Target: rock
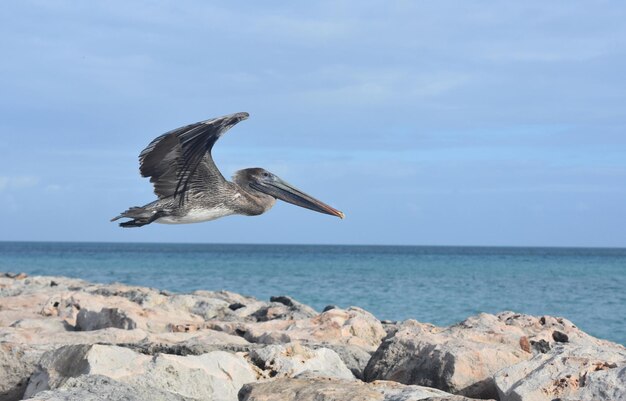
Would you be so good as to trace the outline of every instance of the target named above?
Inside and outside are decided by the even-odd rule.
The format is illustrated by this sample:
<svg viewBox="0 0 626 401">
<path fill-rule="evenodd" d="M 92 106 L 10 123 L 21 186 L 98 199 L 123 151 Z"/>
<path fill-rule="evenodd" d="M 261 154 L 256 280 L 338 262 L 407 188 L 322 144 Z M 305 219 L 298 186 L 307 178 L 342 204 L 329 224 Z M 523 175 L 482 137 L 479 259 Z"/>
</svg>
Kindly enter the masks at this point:
<svg viewBox="0 0 626 401">
<path fill-rule="evenodd" d="M 496 398 L 497 392 L 492 376 L 501 369 L 517 364 L 533 357 L 533 353 L 545 348 L 545 343 L 553 343 L 553 332 L 557 330 L 568 337 L 570 343 L 579 344 L 606 344 L 607 342 L 593 338 L 579 330 L 570 322 L 564 319 L 545 316 L 540 318 L 508 312 L 504 312 L 497 315 L 483 314 L 469 318 L 463 322 L 446 328 L 437 327 L 412 321 L 406 321 L 399 326 L 397 331 L 385 340 L 371 358 L 364 372 L 366 380 L 391 380 L 406 384 L 417 384 L 438 388 L 452 393 L 481 398 Z M 526 347 L 532 341 L 540 345 L 536 347 Z M 564 337 L 557 335 L 560 340 Z"/>
<path fill-rule="evenodd" d="M 11 277 L 5 275 L 5 277 L 0 277 L 0 296 L 2 297 L 23 295 L 42 294 L 66 290 L 70 288 L 84 288 L 91 284 L 82 280 L 61 277 L 39 276 L 24 277 L 18 274 Z M 53 281 L 59 285 L 51 287 L 50 284 Z M 16 278 L 21 276 L 21 279 Z"/>
<path fill-rule="evenodd" d="M 555 342 L 566 343 L 570 340 L 569 339 L 567 335 L 557 330 L 554 330 L 552 334 L 552 338 L 553 338 Z"/>
<path fill-rule="evenodd" d="M 0 401 L 4 401 L 21 400 L 26 388 L 30 376 L 35 370 L 37 362 L 43 351 L 24 346 L 20 344 L 0 343 Z"/>
<path fill-rule="evenodd" d="M 229 311 L 234 311 L 230 308 L 230 304 L 224 300 L 216 299 L 200 298 L 202 299 L 197 300 L 193 306 L 190 310 L 192 313 L 201 316 L 204 320 L 208 320 L 218 318 L 222 318 L 227 315 Z"/>
<path fill-rule="evenodd" d="M 329 348 L 336 352 L 347 367 L 357 379 L 362 380 L 364 379 L 364 371 L 372 355 L 372 353 L 361 347 L 352 345 L 347 345 L 323 343 L 321 344 L 310 344 L 310 346 L 317 347 L 324 347 Z"/>
<path fill-rule="evenodd" d="M 314 309 L 287 296 L 272 296 L 270 299 L 270 304 L 259 309 L 251 315 L 256 321 L 263 322 L 276 319 L 287 320 L 300 320 L 314 317 L 319 314 Z"/>
<path fill-rule="evenodd" d="M 245 305 L 237 302 L 229 305 L 228 308 L 233 311 L 235 311 L 242 308 L 245 308 Z"/>
<path fill-rule="evenodd" d="M 610 401 L 626 399 L 626 350 L 622 347 L 616 346 L 580 345 L 576 346 L 559 344 L 547 353 L 540 353 L 530 359 L 504 369 L 496 373 L 495 381 L 501 401 L 519 401 L 523 400 L 542 401 L 550 401 L 554 399 L 588 401 Z"/>
<path fill-rule="evenodd" d="M 159 354 L 153 357 L 139 354 L 129 349 L 116 346 L 97 345 L 78 345 L 66 346 L 46 353 L 41 359 L 39 369 L 31 378 L 25 393 L 26 399 L 42 391 L 62 387 L 69 378 L 87 374 L 105 376 L 129 385 L 166 391 L 183 397 L 218 400 L 235 400 L 237 392 L 242 385 L 257 380 L 254 371 L 242 356 L 220 351 L 216 351 L 196 356 L 183 356 Z"/>
<path fill-rule="evenodd" d="M 101 375 L 82 375 L 76 378 L 72 377 L 55 390 L 50 390 L 37 393 L 31 400 L 46 401 L 100 401 L 104 400 L 111 401 L 191 401 L 195 399 L 185 397 L 160 389 L 143 387 L 135 385 L 132 386 Z"/>
<path fill-rule="evenodd" d="M 255 346 L 251 344 L 241 337 L 231 335 L 226 333 L 209 330 L 204 330 L 196 333 L 191 336 L 180 333 L 167 333 L 159 335 L 151 335 L 138 342 L 132 343 L 119 344 L 119 345 L 147 355 L 155 355 L 159 353 L 178 355 L 199 355 L 213 351 L 247 352 Z"/>
<path fill-rule="evenodd" d="M 268 303 L 226 291 L 197 291 L 191 294 L 174 294 L 153 289 L 119 284 L 96 284 L 60 277 L 0 275 L 0 401 L 19 399 L 23 394 L 45 400 L 120 399 L 194 400 L 203 399 L 234 400 L 241 385 L 254 382 L 240 396 L 258 400 L 287 399 L 372 399 L 376 400 L 463 399 L 440 391 L 445 390 L 465 396 L 501 397 L 504 401 L 559 399 L 563 401 L 625 399 L 624 386 L 626 371 L 623 347 L 591 337 L 565 319 L 546 316 L 536 317 L 506 312 L 496 315 L 482 314 L 446 328 L 410 321 L 403 322 L 381 321 L 360 308 L 326 308 L 321 314 L 287 296 L 272 297 Z M 352 376 L 374 382 L 360 384 Z M 272 376 L 275 380 L 265 383 L 255 383 Z M 415 385 L 436 387 L 441 390 L 426 389 Z M 395 380 L 404 384 L 378 380 Z"/>
<path fill-rule="evenodd" d="M 266 373 L 267 377 L 293 377 L 305 372 L 311 375 L 318 376 L 333 377 L 345 379 L 354 379 L 353 375 L 334 351 L 328 348 L 322 348 L 314 349 L 295 343 L 282 345 L 271 345 L 256 349 L 250 350 L 249 356 L 253 363 Z"/>
<path fill-rule="evenodd" d="M 391 382 L 380 381 L 372 383 L 325 378 L 301 378 L 291 379 L 283 378 L 275 380 L 248 384 L 243 386 L 239 393 L 239 401 L 410 401 L 427 400 L 470 401 L 468 398 L 454 396 L 439 390 L 418 386 L 409 386 Z"/>
<path fill-rule="evenodd" d="M 46 317 L 51 316 L 59 317 L 70 324 L 75 326 L 75 320 L 80 310 L 80 306 L 74 303 L 70 293 L 62 292 L 64 293 L 58 293 L 47 299 L 40 312 L 41 315 Z"/>
<path fill-rule="evenodd" d="M 117 283 L 104 286 L 100 285 L 92 286 L 86 289 L 86 292 L 96 295 L 100 295 L 106 297 L 119 297 L 124 298 L 145 308 L 149 308 L 158 306 L 168 302 L 168 297 L 167 293 L 150 288 L 143 287 L 129 286 Z"/>
<path fill-rule="evenodd" d="M 526 352 L 531 353 L 531 346 L 527 337 L 526 336 L 522 336 L 520 339 L 519 344 L 520 342 L 520 348 L 524 350 Z"/>
<path fill-rule="evenodd" d="M 386 334 L 380 323 L 374 316 L 360 308 L 352 307 L 345 310 L 341 309 L 333 309 L 322 313 L 312 318 L 297 320 L 273 320 L 262 322 L 221 322 L 217 321 L 207 322 L 207 327 L 243 337 L 252 343 L 265 344 L 276 344 L 293 342 L 338 344 L 359 346 L 369 351 L 374 351 Z"/>
<path fill-rule="evenodd" d="M 549 343 L 545 340 L 542 339 L 538 341 L 530 341 L 530 344 L 536 353 L 544 353 L 548 352 L 551 348 Z"/>
<path fill-rule="evenodd" d="M 29 320 L 27 328 L 23 328 L 21 322 L 14 327 L 8 327 L 0 328 L 0 342 L 15 343 L 27 346 L 43 346 L 49 348 L 54 348 L 65 345 L 74 344 L 91 344 L 96 343 L 113 344 L 136 343 L 152 336 L 142 329 L 126 330 L 111 328 L 87 332 L 67 331 L 63 324 L 56 321 L 43 321 Z"/>
<path fill-rule="evenodd" d="M 125 318 L 134 322 L 135 327 L 143 329 L 149 332 L 165 332 L 174 327 L 195 326 L 201 326 L 204 322 L 204 317 L 197 315 L 193 309 L 200 300 L 190 295 L 163 296 L 154 291 L 149 293 L 151 298 L 141 298 L 144 303 L 150 302 L 151 306 L 143 306 L 125 297 L 114 295 L 108 296 L 97 295 L 87 292 L 75 292 L 72 296 L 72 302 L 79 306 L 80 310 L 95 311 L 100 311 L 105 308 L 118 310 L 116 314 L 122 319 Z M 123 294 L 146 294 L 141 291 L 130 291 Z"/>
<path fill-rule="evenodd" d="M 83 331 L 89 331 L 107 328 L 117 328 L 127 330 L 131 330 L 137 328 L 136 322 L 132 319 L 123 311 L 117 308 L 102 308 L 100 311 L 96 312 L 83 309 L 79 311 L 76 320 L 76 330 Z"/>
<path fill-rule="evenodd" d="M 204 305 L 200 304 L 196 304 L 194 310 L 207 320 L 212 319 L 226 321 L 257 321 L 251 316 L 260 309 L 268 306 L 268 304 L 260 301 L 252 297 L 245 296 L 227 291 L 195 291 L 192 296 L 207 303 Z M 206 308 L 209 310 L 202 310 Z"/>
</svg>

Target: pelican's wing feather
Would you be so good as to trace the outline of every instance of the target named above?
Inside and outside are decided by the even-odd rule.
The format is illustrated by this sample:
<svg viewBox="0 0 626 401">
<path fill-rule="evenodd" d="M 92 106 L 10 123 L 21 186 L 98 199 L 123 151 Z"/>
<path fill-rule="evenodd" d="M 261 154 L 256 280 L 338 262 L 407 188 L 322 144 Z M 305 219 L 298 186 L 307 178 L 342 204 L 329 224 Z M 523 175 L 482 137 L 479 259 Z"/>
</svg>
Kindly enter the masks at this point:
<svg viewBox="0 0 626 401">
<path fill-rule="evenodd" d="M 213 162 L 211 151 L 216 141 L 230 128 L 248 117 L 248 113 L 242 112 L 216 118 L 181 127 L 168 132 L 154 139 L 139 155 L 140 167 L 140 172 L 143 177 L 149 177 L 154 186 L 154 192 L 160 199 L 169 197 L 180 198 L 181 203 L 185 201 L 187 191 L 206 191 L 225 180 Z"/>
</svg>

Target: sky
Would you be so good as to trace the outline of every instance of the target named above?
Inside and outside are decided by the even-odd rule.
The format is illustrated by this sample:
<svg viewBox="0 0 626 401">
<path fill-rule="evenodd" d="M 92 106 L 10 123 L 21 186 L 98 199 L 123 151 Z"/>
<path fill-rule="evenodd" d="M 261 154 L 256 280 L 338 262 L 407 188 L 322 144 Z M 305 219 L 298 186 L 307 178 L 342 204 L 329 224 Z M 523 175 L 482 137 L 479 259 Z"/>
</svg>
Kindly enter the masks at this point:
<svg viewBox="0 0 626 401">
<path fill-rule="evenodd" d="M 0 240 L 154 242 L 366 244 L 626 247 L 626 3 L 619 1 L 531 1 L 517 2 L 417 1 L 217 2 L 195 1 L 24 1 L 4 2 L 0 24 Z M 212 155 L 226 178 L 245 167 L 262 167 L 346 213 L 345 221 L 279 202 L 270 212 L 258 217 L 232 216 L 206 223 L 177 226 L 152 224 L 139 229 L 123 229 L 108 220 L 130 206 L 146 204 L 155 198 L 149 181 L 139 176 L 137 155 L 155 136 L 182 125 L 243 110 L 251 115 L 218 141 Z"/>
</svg>

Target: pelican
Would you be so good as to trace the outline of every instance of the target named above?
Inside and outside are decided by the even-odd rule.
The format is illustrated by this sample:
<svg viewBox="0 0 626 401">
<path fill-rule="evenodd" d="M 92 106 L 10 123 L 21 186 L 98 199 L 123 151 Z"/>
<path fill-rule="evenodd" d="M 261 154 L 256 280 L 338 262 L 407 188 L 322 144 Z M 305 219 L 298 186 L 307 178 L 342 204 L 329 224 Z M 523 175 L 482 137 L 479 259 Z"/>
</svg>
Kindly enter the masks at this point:
<svg viewBox="0 0 626 401">
<path fill-rule="evenodd" d="M 140 172 L 143 177 L 149 177 L 158 199 L 141 207 L 132 207 L 115 217 L 111 221 L 126 218 L 131 219 L 118 224 L 122 227 L 140 227 L 151 223 L 180 224 L 203 222 L 234 214 L 253 216 L 265 213 L 274 205 L 277 199 L 321 213 L 344 218 L 343 213 L 299 190 L 263 168 L 249 168 L 236 171 L 230 183 L 223 177 L 212 159 L 211 150 L 218 139 L 233 126 L 249 117 L 249 113 L 241 112 L 186 125 L 168 132 L 154 139 L 139 155 Z"/>
</svg>

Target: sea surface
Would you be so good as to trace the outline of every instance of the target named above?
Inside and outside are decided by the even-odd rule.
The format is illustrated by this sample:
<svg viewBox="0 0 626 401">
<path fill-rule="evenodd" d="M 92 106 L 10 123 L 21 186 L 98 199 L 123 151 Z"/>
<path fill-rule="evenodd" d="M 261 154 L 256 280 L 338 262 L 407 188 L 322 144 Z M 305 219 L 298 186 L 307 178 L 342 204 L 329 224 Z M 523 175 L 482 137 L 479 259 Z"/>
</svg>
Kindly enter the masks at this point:
<svg viewBox="0 0 626 401">
<path fill-rule="evenodd" d="M 449 325 L 481 312 L 495 313 L 506 310 L 537 315 L 553 315 L 567 318 L 583 330 L 595 336 L 626 344 L 626 249 L 467 247 L 244 245 L 181 244 L 0 242 L 0 271 L 25 272 L 31 275 L 59 275 L 80 278 L 95 282 L 119 282 L 181 292 L 224 289 L 266 300 L 273 295 L 289 295 L 319 310 L 330 304 L 346 307 L 353 305 L 369 310 L 380 319 L 401 320 L 410 318 L 439 325 Z"/>
</svg>

